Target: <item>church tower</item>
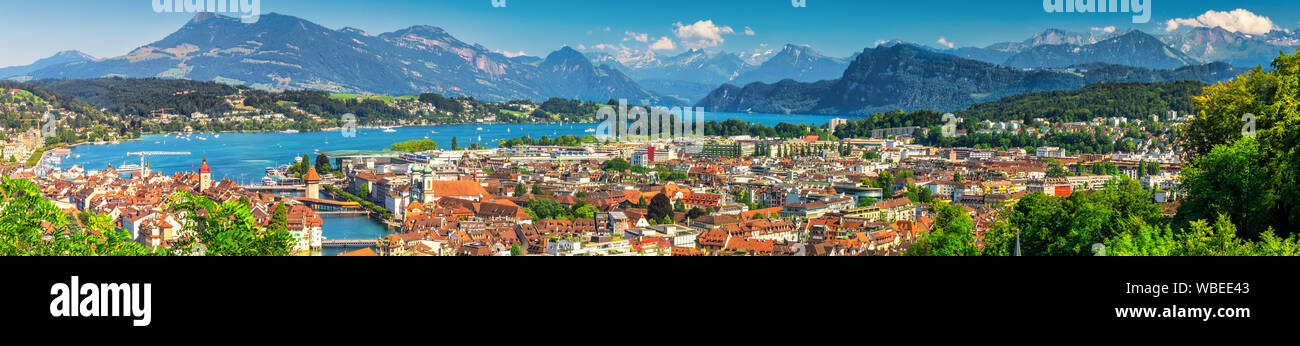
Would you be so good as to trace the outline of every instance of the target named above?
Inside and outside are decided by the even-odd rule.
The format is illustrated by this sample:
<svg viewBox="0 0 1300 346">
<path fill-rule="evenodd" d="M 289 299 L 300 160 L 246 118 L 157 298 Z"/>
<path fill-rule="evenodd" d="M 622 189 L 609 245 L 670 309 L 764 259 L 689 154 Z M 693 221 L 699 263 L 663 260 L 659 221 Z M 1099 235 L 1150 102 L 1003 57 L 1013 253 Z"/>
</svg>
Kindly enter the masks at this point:
<svg viewBox="0 0 1300 346">
<path fill-rule="evenodd" d="M 207 163 L 206 157 L 204 157 L 201 165 L 199 168 L 199 191 L 204 192 L 211 188 L 212 186 L 211 169 Z"/>
<path fill-rule="evenodd" d="M 427 166 L 411 165 L 411 179 L 410 200 L 426 204 L 434 201 L 433 185 L 434 177 L 432 167 Z"/>
</svg>

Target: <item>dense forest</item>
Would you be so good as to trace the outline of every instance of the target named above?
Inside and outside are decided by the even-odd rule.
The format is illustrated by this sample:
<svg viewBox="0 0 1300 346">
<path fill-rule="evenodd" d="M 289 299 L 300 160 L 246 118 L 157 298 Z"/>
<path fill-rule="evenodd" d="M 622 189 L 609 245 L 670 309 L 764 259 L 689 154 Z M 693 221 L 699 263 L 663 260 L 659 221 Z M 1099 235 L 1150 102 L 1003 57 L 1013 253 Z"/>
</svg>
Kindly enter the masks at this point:
<svg viewBox="0 0 1300 346">
<path fill-rule="evenodd" d="M 114 114 L 102 111 L 97 107 L 76 97 L 57 91 L 31 84 L 6 81 L 0 81 L 0 90 L 16 89 L 25 91 L 39 99 L 38 103 L 47 104 L 55 109 L 65 109 L 81 115 L 75 118 L 57 118 L 60 124 L 55 136 L 46 137 L 46 144 L 71 143 L 86 140 L 98 140 L 114 138 L 127 138 L 138 135 L 138 130 Z M 5 129 L 31 130 L 41 125 L 36 121 L 44 112 L 32 108 L 28 114 L 6 112 L 1 118 Z"/>
<path fill-rule="evenodd" d="M 1188 114 L 1194 111 L 1193 98 L 1200 95 L 1206 84 L 1196 81 L 1181 81 L 1156 83 L 1097 83 L 1075 90 L 1037 92 L 1006 97 L 997 101 L 977 104 L 963 111 L 955 112 L 958 116 L 997 121 L 1022 120 L 1032 122 L 1033 118 L 1043 118 L 1050 122 L 1075 122 L 1086 121 L 1098 117 L 1116 117 L 1143 118 L 1149 115 L 1161 115 L 1170 110 Z"/>
<path fill-rule="evenodd" d="M 233 110 L 224 97 L 236 94 L 238 88 L 224 84 L 186 80 L 149 78 L 145 79 L 101 78 L 81 80 L 39 80 L 30 82 L 31 84 L 67 94 L 118 114 L 140 116 L 148 116 L 153 110 L 168 109 L 168 113 L 187 115 L 197 112 L 208 114 L 219 114 Z"/>
</svg>

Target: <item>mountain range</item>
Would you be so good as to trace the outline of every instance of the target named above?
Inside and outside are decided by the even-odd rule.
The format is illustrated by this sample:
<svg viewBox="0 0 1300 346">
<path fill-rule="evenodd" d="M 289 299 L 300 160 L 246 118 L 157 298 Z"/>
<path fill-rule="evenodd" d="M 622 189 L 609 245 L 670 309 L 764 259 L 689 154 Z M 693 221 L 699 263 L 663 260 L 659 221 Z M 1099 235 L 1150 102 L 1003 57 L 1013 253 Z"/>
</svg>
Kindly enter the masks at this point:
<svg viewBox="0 0 1300 346">
<path fill-rule="evenodd" d="M 610 99 L 628 99 L 630 103 L 672 106 L 698 104 L 714 110 L 829 113 L 844 112 L 860 113 L 889 108 L 950 110 L 1013 93 L 1080 87 L 1093 82 L 1192 80 L 1210 82 L 1231 78 L 1240 66 L 1266 65 L 1280 51 L 1300 46 L 1300 36 L 1285 30 L 1262 35 L 1248 35 L 1215 28 L 1200 28 L 1157 36 L 1134 30 L 1111 30 L 1080 33 L 1051 28 L 1023 41 L 998 43 L 985 47 L 938 49 L 896 41 L 884 42 L 848 58 L 829 57 L 807 46 L 789 44 L 778 50 L 731 53 L 694 49 L 670 56 L 659 56 L 652 52 L 613 55 L 564 47 L 544 57 L 521 56 L 509 57 L 477 44 L 466 43 L 435 26 L 416 26 L 374 36 L 356 28 L 330 29 L 299 18 L 273 13 L 250 25 L 233 18 L 202 12 L 174 33 L 122 56 L 98 59 L 72 50 L 27 65 L 0 69 L 0 77 L 15 80 L 116 77 L 144 78 L 149 77 L 203 80 L 270 90 L 304 89 L 367 94 L 407 95 L 430 92 L 451 96 L 470 96 L 488 101 L 541 100 L 557 97 L 603 102 Z"/>
<path fill-rule="evenodd" d="M 79 51 L 70 50 L 59 52 L 50 57 L 38 60 L 29 65 L 0 68 L 0 79 L 5 79 L 15 77 L 24 77 L 34 72 L 47 67 L 64 65 L 72 63 L 79 63 L 93 61 L 94 57 Z M 30 77 L 25 78 L 16 78 L 20 81 L 30 79 Z"/>
<path fill-rule="evenodd" d="M 696 105 L 717 112 L 796 113 L 807 114 L 863 114 L 900 109 L 950 111 L 1011 95 L 1037 91 L 1075 89 L 1098 82 L 1151 82 L 1185 80 L 1212 82 L 1229 79 L 1237 75 L 1239 70 L 1227 64 L 1219 63 L 1184 67 L 1174 70 L 1157 70 L 1101 63 L 1094 63 L 1057 69 L 1021 70 L 941 53 L 931 49 L 909 44 L 896 44 L 867 49 L 854 60 L 839 79 L 808 83 L 786 80 L 772 84 L 754 83 L 743 87 L 727 84 L 713 91 Z"/>
<path fill-rule="evenodd" d="M 1287 30 L 1276 30 L 1264 35 L 1253 35 L 1230 31 L 1216 27 L 1199 27 L 1182 32 L 1172 32 L 1161 35 L 1154 35 L 1135 30 L 1120 31 L 1116 30 L 1087 33 L 1072 32 L 1059 29 L 1049 29 L 1023 41 L 998 43 L 983 47 L 966 47 L 943 50 L 941 52 L 970 59 L 1019 68 L 1051 68 L 1097 62 L 1161 69 L 1167 69 L 1213 62 L 1223 62 L 1239 67 L 1268 66 L 1279 52 L 1294 52 L 1300 45 L 1300 35 Z"/>
<path fill-rule="evenodd" d="M 542 60 L 512 59 L 481 46 L 464 43 L 440 28 L 429 26 L 417 26 L 376 36 L 354 28 L 332 30 L 299 18 L 277 14 L 264 15 L 255 24 L 245 24 L 238 19 L 202 12 L 176 32 L 158 41 L 136 49 L 125 56 L 42 68 L 27 74 L 32 78 L 92 78 L 115 76 L 139 78 L 154 77 L 209 80 L 270 90 L 299 89 L 402 95 L 433 92 L 451 96 L 469 96 L 496 101 L 521 99 L 542 100 L 552 97 L 566 97 L 604 101 L 614 98 L 624 98 L 634 103 L 677 104 L 675 99 L 661 97 L 640 87 L 617 69 L 595 65 L 578 51 L 565 47 Z"/>
<path fill-rule="evenodd" d="M 650 52 L 641 54 L 617 56 L 597 52 L 591 53 L 594 62 L 616 67 L 652 91 L 692 103 L 702 98 L 719 85 L 727 83 L 741 85 L 757 82 L 774 83 L 785 79 L 806 82 L 837 78 L 849 64 L 846 59 L 825 56 L 811 47 L 788 44 L 779 51 L 753 54 L 734 54 L 723 52 L 710 52 L 698 49 L 689 50 L 679 55 L 661 58 Z"/>
</svg>

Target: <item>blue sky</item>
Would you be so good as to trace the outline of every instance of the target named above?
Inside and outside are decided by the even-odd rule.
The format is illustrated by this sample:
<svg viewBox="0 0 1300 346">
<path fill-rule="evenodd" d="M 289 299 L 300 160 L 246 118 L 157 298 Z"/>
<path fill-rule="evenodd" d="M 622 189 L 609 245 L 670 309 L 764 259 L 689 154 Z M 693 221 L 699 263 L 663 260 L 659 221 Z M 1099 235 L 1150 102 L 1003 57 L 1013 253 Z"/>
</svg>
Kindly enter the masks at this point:
<svg viewBox="0 0 1300 346">
<path fill-rule="evenodd" d="M 1132 24 L 1132 14 L 1045 13 L 1041 0 L 919 0 L 897 1 L 844 0 L 806 0 L 807 8 L 794 8 L 789 0 L 667 0 L 645 1 L 598 0 L 507 0 L 505 8 L 492 7 L 492 0 L 422 0 L 394 1 L 298 0 L 260 0 L 263 13 L 275 12 L 300 17 L 334 29 L 351 26 L 376 34 L 419 24 L 439 26 L 466 42 L 477 43 L 496 51 L 542 56 L 565 45 L 595 50 L 599 47 L 621 50 L 648 51 L 656 42 L 659 55 L 679 53 L 689 47 L 736 52 L 776 49 L 787 43 L 806 44 L 829 55 L 848 56 L 882 40 L 897 39 L 931 45 L 982 46 L 997 42 L 1022 40 L 1049 27 L 1083 32 L 1108 27 L 1119 29 L 1135 28 L 1154 33 L 1164 32 L 1170 20 L 1178 19 L 1183 25 L 1255 25 L 1259 23 L 1232 23 L 1243 18 L 1266 17 L 1277 28 L 1300 30 L 1300 0 L 1229 1 L 1223 0 L 1152 0 L 1152 21 L 1144 24 Z M 0 66 L 23 65 L 61 50 L 77 49 L 98 57 L 118 56 L 168 35 L 192 17 L 191 13 L 154 13 L 150 0 L 0 0 Z M 1214 15 L 1202 22 L 1195 19 L 1209 11 L 1231 11 L 1239 8 L 1250 12 L 1251 17 Z"/>
</svg>

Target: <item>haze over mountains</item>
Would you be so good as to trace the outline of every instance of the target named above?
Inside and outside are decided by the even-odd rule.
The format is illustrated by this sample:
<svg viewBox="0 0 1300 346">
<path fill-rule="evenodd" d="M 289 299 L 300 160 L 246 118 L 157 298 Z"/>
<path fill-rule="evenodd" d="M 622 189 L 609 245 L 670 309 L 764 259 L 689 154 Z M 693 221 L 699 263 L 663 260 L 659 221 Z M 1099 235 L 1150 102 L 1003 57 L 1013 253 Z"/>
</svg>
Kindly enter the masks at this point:
<svg viewBox="0 0 1300 346">
<path fill-rule="evenodd" d="M 407 95 L 430 92 L 451 96 L 468 96 L 491 101 L 560 97 L 603 102 L 610 99 L 628 99 L 632 104 L 699 105 L 714 111 L 734 111 L 812 113 L 857 113 L 897 109 L 951 110 L 1014 93 L 1077 88 L 1093 82 L 1161 81 L 1185 79 L 1212 82 L 1233 77 L 1241 68 L 1268 64 L 1279 52 L 1300 46 L 1300 35 L 1280 30 L 1264 35 L 1248 35 L 1215 28 L 1200 28 L 1157 36 L 1134 30 L 1111 30 L 1080 33 L 1051 28 L 1020 42 L 1004 42 L 980 48 L 937 49 L 895 41 L 881 43 L 849 58 L 829 57 L 807 46 L 789 44 L 777 50 L 736 53 L 696 49 L 669 56 L 658 56 L 652 51 L 635 55 L 613 55 L 564 47 L 543 57 L 508 57 L 480 45 L 463 42 L 436 26 L 416 26 L 376 36 L 353 28 L 333 30 L 296 17 L 271 13 L 250 25 L 236 19 L 202 12 L 174 33 L 119 57 L 97 59 L 71 50 L 29 65 L 0 69 L 0 78 L 19 80 L 59 78 L 81 79 L 114 76 L 137 78 L 152 77 L 208 80 L 269 90 L 304 89 L 371 94 Z"/>
<path fill-rule="evenodd" d="M 649 89 L 664 95 L 669 95 L 693 104 L 721 84 L 745 85 L 755 82 L 773 83 L 786 79 L 809 82 L 838 78 L 848 66 L 848 60 L 826 56 L 809 47 L 789 44 L 781 50 L 764 55 L 743 57 L 725 52 L 713 53 L 697 49 L 689 50 L 682 54 L 661 59 L 650 53 L 643 55 L 619 58 L 607 54 L 593 53 L 593 61 L 617 67 Z"/>
</svg>

